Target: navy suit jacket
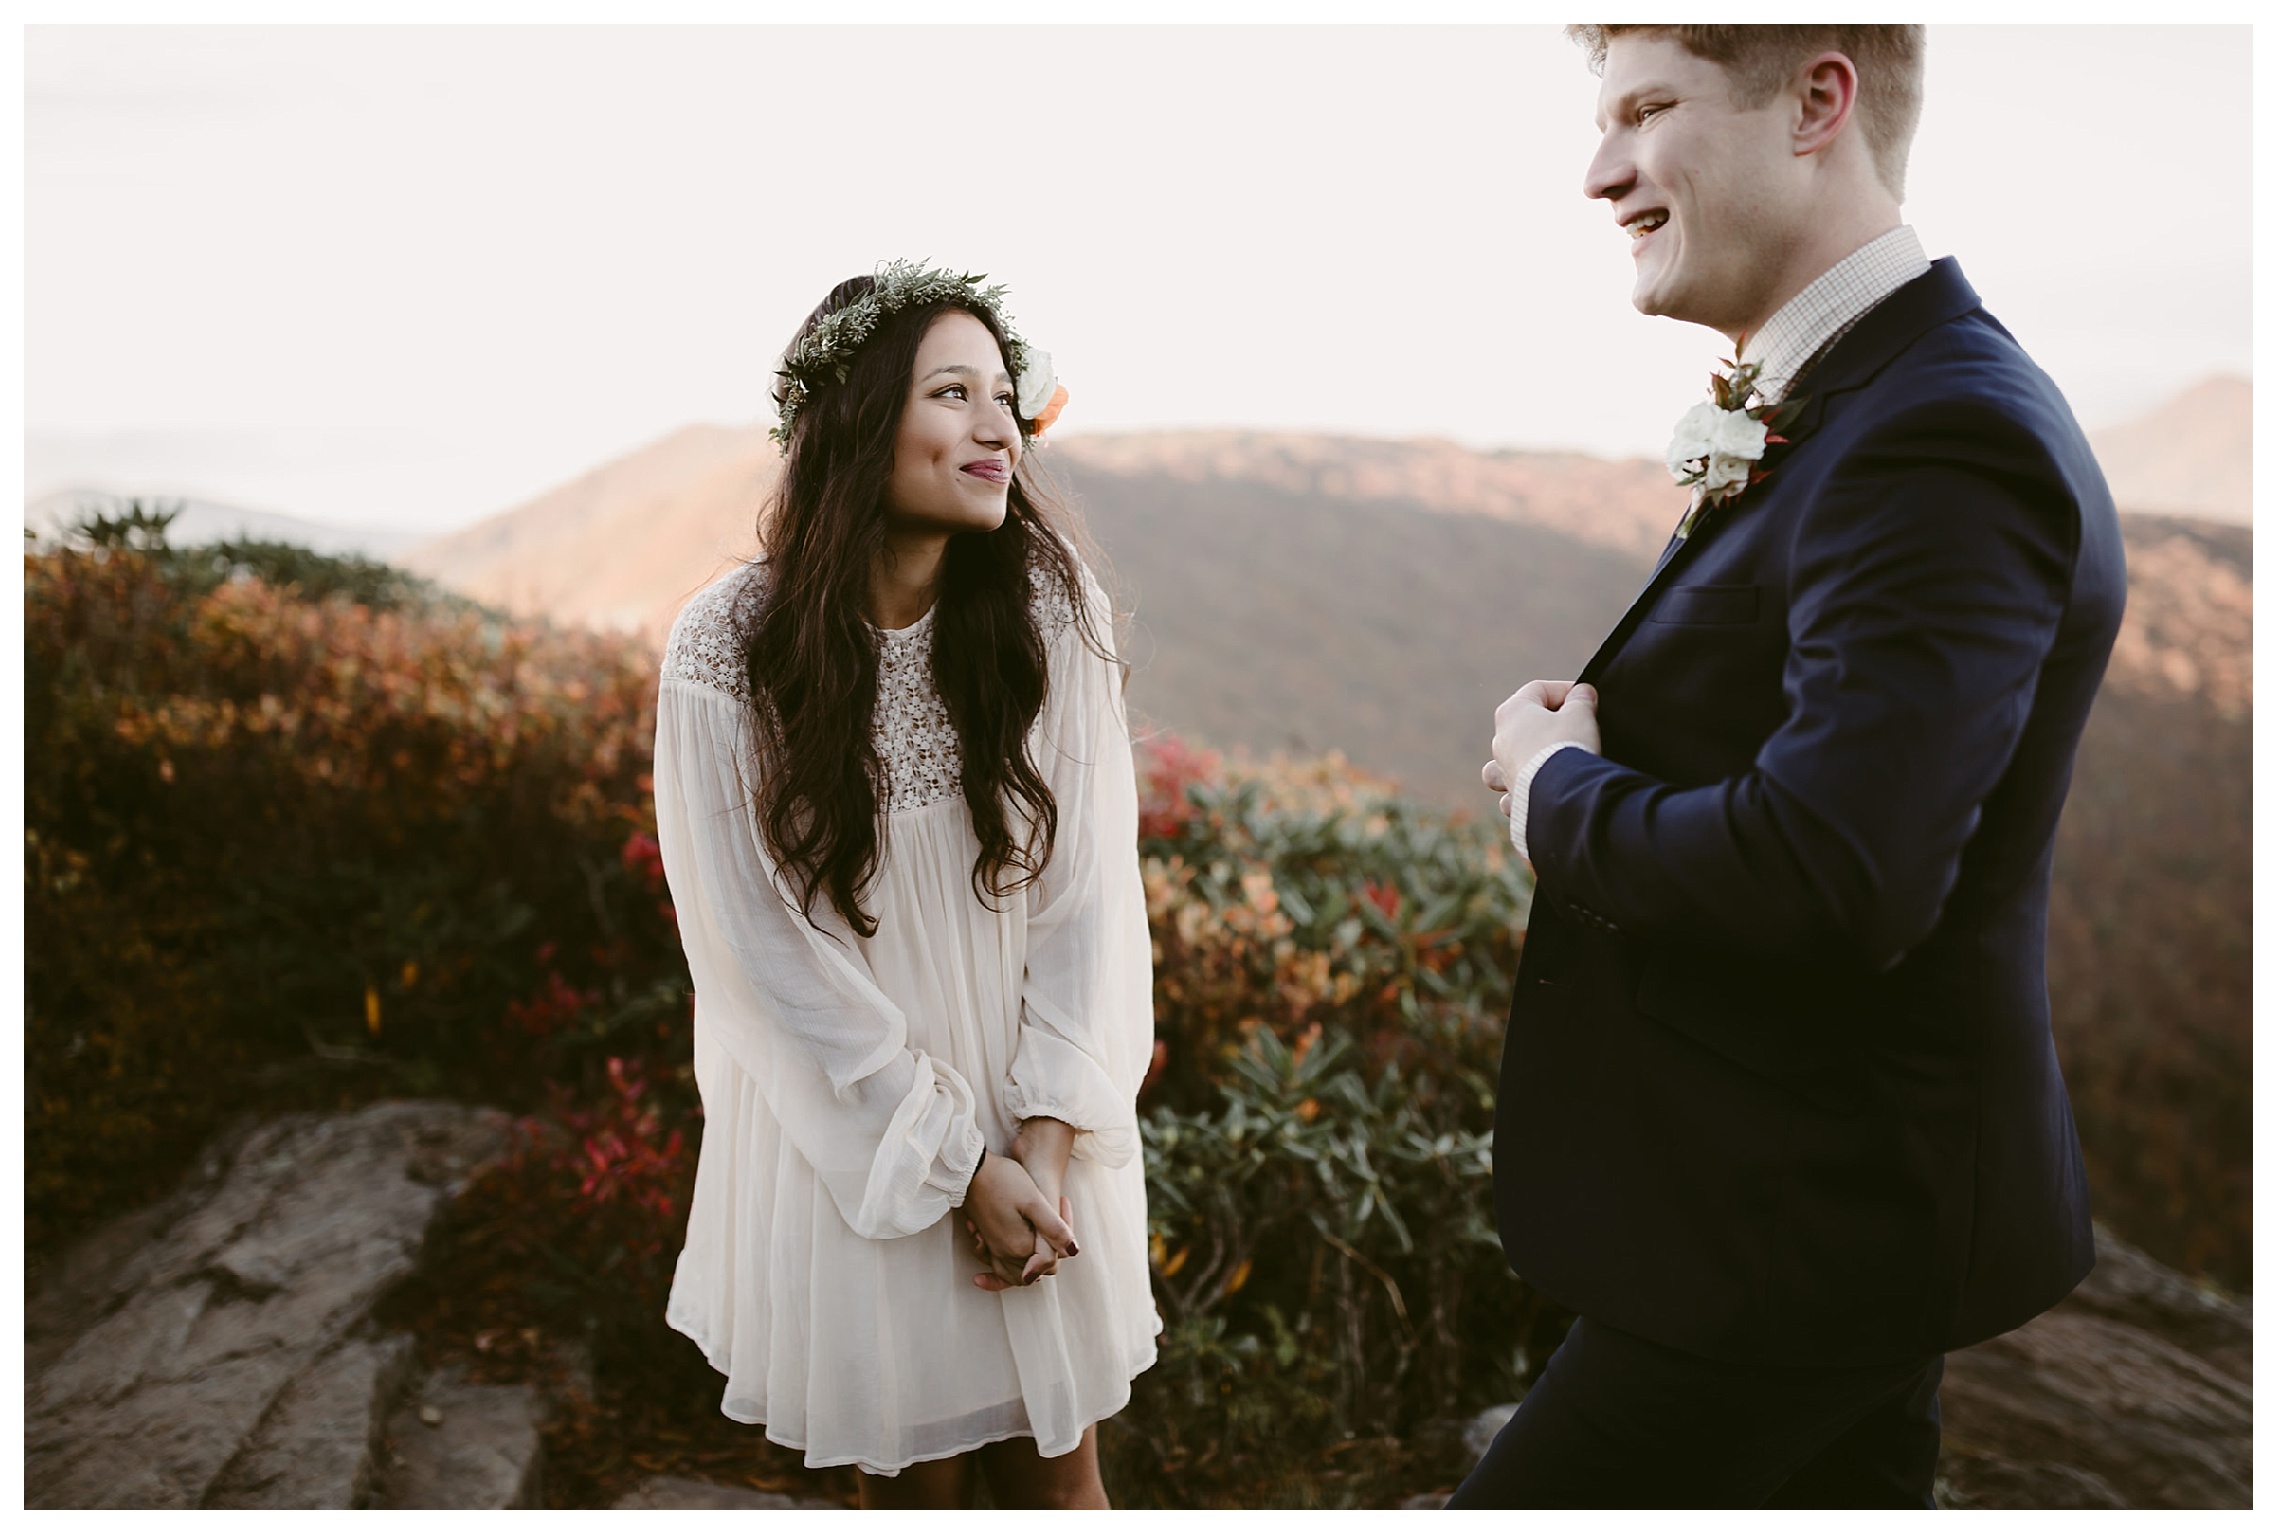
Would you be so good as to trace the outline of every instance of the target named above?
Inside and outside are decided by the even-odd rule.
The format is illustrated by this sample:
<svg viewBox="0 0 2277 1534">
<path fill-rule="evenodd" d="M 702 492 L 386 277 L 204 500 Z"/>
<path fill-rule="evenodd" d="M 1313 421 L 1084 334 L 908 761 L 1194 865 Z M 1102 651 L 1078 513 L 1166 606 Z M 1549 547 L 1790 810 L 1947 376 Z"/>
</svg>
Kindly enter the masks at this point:
<svg viewBox="0 0 2277 1534">
<path fill-rule="evenodd" d="M 2122 616 L 2126 581 L 2119 527 L 2104 480 L 2066 403 L 1947 259 L 1873 309 L 1796 387 L 1805 403 L 1761 482 L 1699 519 L 1580 675 L 1599 689 L 1603 753 L 1558 752 L 1531 784 L 1527 827 L 1538 887 L 1511 1011 L 1498 1104 L 1495 1175 L 1498 1227 L 1514 1270 L 1567 1308 L 1664 1344 L 1721 1360 L 1827 1366 L 1898 1360 L 1961 1347 L 2020 1324 L 2065 1296 L 2094 1264 L 2086 1184 L 2051 1032 L 2043 958 L 2052 848 L 2075 751 Z"/>
</svg>

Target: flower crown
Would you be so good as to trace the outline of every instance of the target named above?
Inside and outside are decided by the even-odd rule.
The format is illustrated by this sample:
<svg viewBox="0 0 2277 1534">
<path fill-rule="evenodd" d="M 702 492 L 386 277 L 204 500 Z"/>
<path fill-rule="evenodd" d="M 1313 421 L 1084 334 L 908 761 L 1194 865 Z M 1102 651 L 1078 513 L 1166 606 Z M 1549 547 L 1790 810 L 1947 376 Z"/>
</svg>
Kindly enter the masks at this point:
<svg viewBox="0 0 2277 1534">
<path fill-rule="evenodd" d="M 1033 443 L 1057 418 L 1068 397 L 1065 389 L 1056 383 L 1049 354 L 1027 344 L 1012 327 L 1001 306 L 1005 290 L 1002 285 L 980 286 L 985 277 L 927 268 L 917 262 L 896 259 L 876 268 L 874 286 L 855 300 L 823 316 L 783 357 L 776 394 L 779 421 L 769 434 L 787 453 L 795 417 L 817 390 L 847 380 L 850 361 L 889 314 L 949 301 L 985 312 L 1003 333 L 1005 360 L 1015 379 L 1016 407 L 1025 443 Z"/>
</svg>

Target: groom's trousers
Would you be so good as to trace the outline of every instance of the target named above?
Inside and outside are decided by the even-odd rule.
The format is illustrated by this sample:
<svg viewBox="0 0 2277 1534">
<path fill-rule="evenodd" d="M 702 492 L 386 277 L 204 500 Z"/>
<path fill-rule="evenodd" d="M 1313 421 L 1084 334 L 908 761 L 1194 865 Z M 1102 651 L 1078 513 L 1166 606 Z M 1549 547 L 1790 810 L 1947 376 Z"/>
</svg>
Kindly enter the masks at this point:
<svg viewBox="0 0 2277 1534">
<path fill-rule="evenodd" d="M 1943 1370 L 1943 1355 L 1900 1363 L 1829 1370 L 1713 1362 L 1583 1318 L 1577 1320 L 1518 1410 L 1447 1505 L 1452 1508 L 1930 1507 L 1940 1439 L 1937 1393 Z"/>
</svg>

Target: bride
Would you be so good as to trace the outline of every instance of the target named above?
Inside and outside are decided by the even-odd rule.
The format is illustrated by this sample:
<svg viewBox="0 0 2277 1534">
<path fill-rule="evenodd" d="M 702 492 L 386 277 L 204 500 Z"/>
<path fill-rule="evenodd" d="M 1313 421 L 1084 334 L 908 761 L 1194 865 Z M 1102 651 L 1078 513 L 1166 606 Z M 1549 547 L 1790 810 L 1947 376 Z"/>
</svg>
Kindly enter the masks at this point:
<svg viewBox="0 0 2277 1534">
<path fill-rule="evenodd" d="M 1120 1409 L 1156 1351 L 1135 1098 L 1152 1046 L 1150 951 L 1136 851 L 1135 788 L 1107 602 L 1055 523 L 1064 515 L 1023 461 L 1066 397 L 978 280 L 899 261 L 837 285 L 800 328 L 777 376 L 783 471 L 758 560 L 704 588 L 676 620 L 662 667 L 654 774 L 660 843 L 696 993 L 695 1062 L 706 1122 L 692 1211 L 667 1315 L 727 1378 L 722 1410 L 822 1465 L 856 1464 L 864 1506 L 963 1506 L 976 1463 L 1000 1506 L 1105 1506 L 1094 1424 Z"/>
</svg>

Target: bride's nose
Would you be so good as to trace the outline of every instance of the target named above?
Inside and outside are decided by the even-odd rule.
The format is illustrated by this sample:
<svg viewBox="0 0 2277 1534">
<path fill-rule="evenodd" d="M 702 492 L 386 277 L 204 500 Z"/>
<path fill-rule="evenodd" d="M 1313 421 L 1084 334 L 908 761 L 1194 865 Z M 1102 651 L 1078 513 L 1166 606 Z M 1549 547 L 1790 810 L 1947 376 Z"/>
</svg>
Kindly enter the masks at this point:
<svg viewBox="0 0 2277 1534">
<path fill-rule="evenodd" d="M 973 429 L 974 441 L 995 448 L 1017 445 L 1020 435 L 1017 419 L 1010 407 L 991 397 L 975 418 Z"/>
</svg>

